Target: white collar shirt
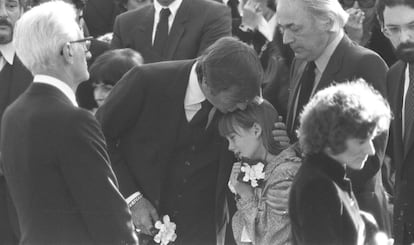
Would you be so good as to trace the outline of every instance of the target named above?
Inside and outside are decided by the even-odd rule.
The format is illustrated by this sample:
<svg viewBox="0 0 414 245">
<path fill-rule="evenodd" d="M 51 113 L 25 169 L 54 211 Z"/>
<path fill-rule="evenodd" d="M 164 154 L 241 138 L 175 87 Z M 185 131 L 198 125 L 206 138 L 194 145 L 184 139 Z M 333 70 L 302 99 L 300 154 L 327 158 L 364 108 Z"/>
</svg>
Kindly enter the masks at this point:
<svg viewBox="0 0 414 245">
<path fill-rule="evenodd" d="M 176 15 L 179 8 L 183 0 L 176 0 L 171 3 L 168 7 L 163 6 L 160 4 L 159 4 L 157 0 L 154 0 L 154 4 L 155 12 L 153 29 L 152 36 L 152 44 L 154 43 L 157 26 L 160 18 L 160 13 L 163 8 L 169 8 L 169 9 L 171 13 L 168 20 L 168 30 L 170 31 Z"/>
<path fill-rule="evenodd" d="M 10 43 L 2 45 L 0 45 L 0 51 L 1 55 L 0 62 L 0 71 L 3 69 L 6 64 L 7 63 L 11 65 L 13 65 L 15 53 L 15 49 L 11 41 Z"/>
<path fill-rule="evenodd" d="M 195 62 L 192 67 L 190 73 L 189 80 L 184 100 L 184 107 L 187 120 L 189 123 L 194 116 L 201 108 L 201 102 L 203 102 L 206 98 L 202 91 L 200 87 L 195 69 L 197 64 L 197 62 Z"/>
<path fill-rule="evenodd" d="M 36 75 L 35 74 L 33 83 L 40 83 L 47 84 L 56 88 L 64 94 L 72 103 L 75 107 L 79 107 L 76 101 L 75 93 L 74 92 L 67 84 L 60 80 L 56 78 L 46 75 Z"/>
</svg>

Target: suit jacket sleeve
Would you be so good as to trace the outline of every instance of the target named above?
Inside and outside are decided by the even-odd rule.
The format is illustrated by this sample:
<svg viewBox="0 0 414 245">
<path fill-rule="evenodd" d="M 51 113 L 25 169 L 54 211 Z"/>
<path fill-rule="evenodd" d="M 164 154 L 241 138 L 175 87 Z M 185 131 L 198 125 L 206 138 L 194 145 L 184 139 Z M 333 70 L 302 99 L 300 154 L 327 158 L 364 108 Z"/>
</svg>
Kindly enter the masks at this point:
<svg viewBox="0 0 414 245">
<path fill-rule="evenodd" d="M 120 18 L 118 17 L 120 16 L 116 17 L 113 29 L 113 36 L 110 47 L 112 48 L 110 49 L 118 49 L 123 48 L 121 37 L 120 22 Z"/>
<path fill-rule="evenodd" d="M 141 68 L 138 67 L 128 72 L 117 84 L 113 89 L 103 105 L 97 111 L 96 116 L 101 125 L 109 150 L 111 156 L 111 160 L 114 166 L 116 163 L 116 173 L 122 180 L 120 189 L 124 195 L 128 195 L 136 191 L 137 191 L 137 182 L 133 173 L 129 168 L 119 149 L 119 142 L 123 135 L 134 127 L 140 115 L 144 103 L 146 87 L 146 80 L 142 78 Z"/>
<path fill-rule="evenodd" d="M 223 37 L 227 36 L 231 36 L 232 32 L 231 33 L 232 27 L 232 20 L 231 16 L 230 9 L 224 5 L 213 5 L 215 6 L 209 9 L 210 13 L 207 18 L 206 22 L 204 26 L 203 36 L 201 38 L 200 47 L 199 45 L 198 55 L 201 55 L 206 48 L 207 48 L 217 40 Z"/>
<path fill-rule="evenodd" d="M 136 244 L 136 237 L 134 231 L 130 212 L 126 203 L 119 191 L 118 191 L 116 178 L 110 166 L 104 139 L 98 123 L 92 115 L 85 111 L 78 111 L 69 116 L 66 121 L 64 137 L 59 148 L 60 152 L 59 167 L 68 188 L 80 210 L 81 214 L 93 240 L 101 244 L 107 243 L 120 244 Z"/>
</svg>

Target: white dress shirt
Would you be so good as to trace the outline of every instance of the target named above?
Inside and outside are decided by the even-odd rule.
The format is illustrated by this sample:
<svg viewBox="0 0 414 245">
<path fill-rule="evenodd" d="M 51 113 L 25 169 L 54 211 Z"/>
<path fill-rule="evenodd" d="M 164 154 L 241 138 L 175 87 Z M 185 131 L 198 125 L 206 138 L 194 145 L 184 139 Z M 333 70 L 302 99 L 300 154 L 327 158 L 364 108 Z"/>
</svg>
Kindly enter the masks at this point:
<svg viewBox="0 0 414 245">
<path fill-rule="evenodd" d="M 186 117 L 189 123 L 194 116 L 201 108 L 201 102 L 203 102 L 206 98 L 203 93 L 200 87 L 195 69 L 197 64 L 197 62 L 195 62 L 192 67 L 190 72 L 189 81 L 184 100 L 184 106 Z"/>
<path fill-rule="evenodd" d="M 402 138 L 404 141 L 405 129 L 405 105 L 406 97 L 410 81 L 409 72 L 409 65 L 407 65 L 405 70 L 404 83 L 403 104 L 402 102 Z"/>
<path fill-rule="evenodd" d="M 76 101 L 75 93 L 74 92 L 67 84 L 60 80 L 56 78 L 46 75 L 36 75 L 35 74 L 33 83 L 40 83 L 47 84 L 56 88 L 62 92 L 72 103 L 75 107 L 79 107 Z"/>
<path fill-rule="evenodd" d="M 13 65 L 14 58 L 15 54 L 15 49 L 11 41 L 10 43 L 2 45 L 0 45 L 0 51 L 1 55 L 0 60 L 0 71 L 2 70 L 6 63 Z"/>
<path fill-rule="evenodd" d="M 162 9 L 165 8 L 169 8 L 169 9 L 171 13 L 168 20 L 168 30 L 170 31 L 176 15 L 179 8 L 182 2 L 182 0 L 176 0 L 174 1 L 167 7 L 160 5 L 157 0 L 154 0 L 154 6 L 155 10 L 154 23 L 152 35 L 152 44 L 154 44 L 155 37 L 156 31 L 160 16 L 159 16 Z"/>
</svg>

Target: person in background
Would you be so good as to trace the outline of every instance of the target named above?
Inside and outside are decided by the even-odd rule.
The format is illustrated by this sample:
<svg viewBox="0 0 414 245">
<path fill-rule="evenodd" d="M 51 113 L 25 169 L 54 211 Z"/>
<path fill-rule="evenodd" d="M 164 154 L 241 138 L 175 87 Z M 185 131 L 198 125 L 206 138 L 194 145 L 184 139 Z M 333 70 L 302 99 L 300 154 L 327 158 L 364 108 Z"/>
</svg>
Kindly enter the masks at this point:
<svg viewBox="0 0 414 245">
<path fill-rule="evenodd" d="M 111 46 L 113 49 L 122 48 L 131 48 L 139 52 L 143 57 L 146 63 L 170 60 L 177 60 L 192 59 L 198 57 L 208 47 L 221 37 L 231 36 L 231 20 L 230 11 L 225 5 L 209 0 L 156 0 L 151 4 L 138 10 L 129 11 L 118 16 L 115 21 Z"/>
<path fill-rule="evenodd" d="M 377 0 L 340 0 L 340 2 L 343 7 L 349 14 L 349 18 L 344 28 L 346 33 L 353 41 L 378 53 L 384 60 L 387 64 L 389 66 L 393 65 L 397 59 L 394 54 L 392 45 L 382 32 L 376 13 L 376 6 Z"/>
<path fill-rule="evenodd" d="M 90 75 L 94 88 L 94 97 L 98 107 L 102 105 L 110 92 L 115 85 L 122 77 L 126 73 L 132 68 L 136 66 L 142 65 L 144 62 L 142 56 L 137 52 L 131 49 L 127 48 L 123 49 L 110 50 L 97 57 L 93 64 L 89 68 Z"/>
<path fill-rule="evenodd" d="M 15 49 L 12 42 L 13 38 L 13 33 L 16 21 L 19 19 L 26 9 L 28 3 L 24 0 L 0 0 L 0 123 L 4 112 L 9 105 L 31 84 L 33 77 L 29 70 L 25 67 L 15 53 Z M 16 218 L 15 211 L 8 194 L 4 177 L 0 172 L 0 244 L 12 244 L 17 243 L 18 237 L 18 224 L 15 222 Z M 14 224 L 12 229 L 11 221 Z"/>
<path fill-rule="evenodd" d="M 391 122 L 390 133 L 390 138 L 387 152 L 391 159 L 391 183 L 394 184 L 394 199 L 393 197 L 394 210 L 393 231 L 395 240 L 395 244 L 414 244 L 414 181 L 413 177 L 414 173 L 414 135 L 413 131 L 414 119 L 413 115 L 414 101 L 414 65 L 414 0 L 379 0 L 377 11 L 384 35 L 390 40 L 395 50 L 398 61 L 392 66 L 387 74 L 387 87 L 388 97 L 395 119 Z"/>
<path fill-rule="evenodd" d="M 74 92 L 79 83 L 89 78 L 86 59 L 90 55 L 87 44 L 90 38 L 85 38 L 76 20 L 76 14 L 74 6 L 61 1 L 51 1 L 32 8 L 21 17 L 15 26 L 13 42 L 17 55 L 34 76 L 33 83 L 4 113 L 1 128 L 0 150 L 1 154 L 0 168 L 4 176 L 11 199 L 16 209 L 21 234 L 18 244 L 138 244 L 128 206 L 118 189 L 118 184 L 110 163 L 104 138 L 99 125 L 94 116 L 88 112 L 77 107 Z"/>
<path fill-rule="evenodd" d="M 353 82 L 333 85 L 318 92 L 305 107 L 300 116 L 300 126 L 298 130 L 299 143 L 304 155 L 304 160 L 292 184 L 289 200 L 289 213 L 292 225 L 293 244 L 345 244 L 349 245 L 366 244 L 388 244 L 386 235 L 378 232 L 375 221 L 371 215 L 366 213 L 361 213 L 352 189 L 352 182 L 347 178 L 346 169 L 351 168 L 355 170 L 362 169 L 368 157 L 375 154 L 373 139 L 377 134 L 388 130 L 391 118 L 391 112 L 387 101 L 376 91 L 361 79 L 357 79 Z"/>
<path fill-rule="evenodd" d="M 121 11 L 121 13 L 128 11 L 134 10 L 135 9 L 139 9 L 148 5 L 152 4 L 152 0 L 115 0 L 116 4 L 117 2 L 118 7 Z"/>
<path fill-rule="evenodd" d="M 278 25 L 283 34 L 283 42 L 291 47 L 295 54 L 290 75 L 290 90 L 288 102 L 288 109 L 286 125 L 289 137 L 296 143 L 296 136 L 295 132 L 298 126 L 298 116 L 313 94 L 335 82 L 340 83 L 356 78 L 362 78 L 385 96 L 386 94 L 385 86 L 386 74 L 388 68 L 385 62 L 378 54 L 351 41 L 344 32 L 343 27 L 347 21 L 348 15 L 337 0 L 277 0 L 277 13 Z M 348 174 L 353 184 L 353 189 L 359 205 L 362 210 L 372 213 L 377 221 L 381 229 L 391 233 L 388 198 L 382 182 L 381 168 L 384 161 L 388 132 L 383 132 L 374 139 L 376 154 L 370 157 L 362 170 L 358 171 L 347 169 Z"/>
<path fill-rule="evenodd" d="M 284 206 L 276 207 L 274 203 L 268 201 L 268 194 L 276 189 L 289 187 L 301 163 L 301 159 L 297 155 L 294 146 L 286 149 L 273 139 L 272 133 L 273 125 L 278 119 L 278 113 L 270 103 L 265 100 L 261 99 L 254 103 L 249 104 L 246 109 L 225 114 L 219 121 L 219 134 L 227 138 L 229 145 L 229 150 L 233 152 L 238 159 L 246 159 L 255 163 L 264 165 L 262 172 L 264 176 L 261 184 L 256 187 L 240 180 L 241 167 L 246 168 L 242 160 L 233 164 L 229 185 L 230 190 L 236 195 L 236 199 L 238 211 L 234 215 L 232 219 L 234 237 L 238 244 L 250 243 L 255 244 L 289 244 L 291 240 L 291 230 L 288 212 L 288 199 L 284 200 Z"/>
</svg>

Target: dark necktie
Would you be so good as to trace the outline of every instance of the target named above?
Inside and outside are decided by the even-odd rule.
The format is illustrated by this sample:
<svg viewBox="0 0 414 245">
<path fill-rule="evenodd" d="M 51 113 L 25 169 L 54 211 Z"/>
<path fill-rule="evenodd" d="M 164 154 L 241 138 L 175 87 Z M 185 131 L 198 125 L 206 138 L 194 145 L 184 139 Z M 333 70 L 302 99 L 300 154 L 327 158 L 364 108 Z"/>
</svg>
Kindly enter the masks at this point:
<svg viewBox="0 0 414 245">
<path fill-rule="evenodd" d="M 295 121 L 293 130 L 297 130 L 296 129 L 299 124 L 299 116 L 304 107 L 308 102 L 310 98 L 312 90 L 313 90 L 315 78 L 315 70 L 316 66 L 314 62 L 310 61 L 306 66 L 300 80 L 300 88 L 298 102 L 296 109 L 296 113 L 294 123 Z"/>
<path fill-rule="evenodd" d="M 194 116 L 190 122 L 191 125 L 195 125 L 201 123 L 202 123 L 204 127 L 207 122 L 209 114 L 213 106 L 207 99 L 202 102 L 201 103 L 201 108 Z"/>
<path fill-rule="evenodd" d="M 156 31 L 153 48 L 161 55 L 163 55 L 163 53 L 168 37 L 168 20 L 169 16 L 171 13 L 169 9 L 167 8 L 163 8 L 160 12 L 160 16 Z"/>
<path fill-rule="evenodd" d="M 229 6 L 231 10 L 231 14 L 232 18 L 241 18 L 238 8 L 239 2 L 239 0 L 228 0 L 227 5 Z"/>
<path fill-rule="evenodd" d="M 407 142 L 407 138 L 408 139 L 412 129 L 411 126 L 413 122 L 414 118 L 414 64 L 409 64 L 409 86 L 406 94 L 405 101 L 405 115 L 404 126 L 404 141 Z"/>
</svg>

